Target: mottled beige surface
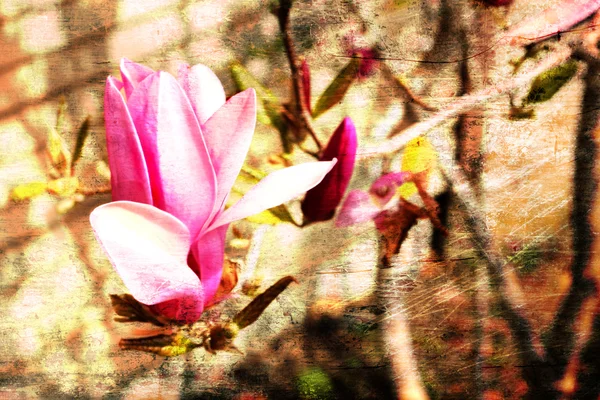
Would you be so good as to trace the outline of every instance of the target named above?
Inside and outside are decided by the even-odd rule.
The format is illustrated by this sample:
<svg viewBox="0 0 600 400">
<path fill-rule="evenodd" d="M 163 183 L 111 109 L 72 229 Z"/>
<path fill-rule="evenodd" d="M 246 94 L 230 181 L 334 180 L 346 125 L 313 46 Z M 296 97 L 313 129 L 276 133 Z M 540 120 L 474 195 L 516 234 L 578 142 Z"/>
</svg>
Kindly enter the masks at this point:
<svg viewBox="0 0 600 400">
<path fill-rule="evenodd" d="M 85 0 L 64 1 L 4 0 L 0 5 L 0 281 L 0 398 L 52 398 L 77 396 L 99 398 L 109 393 L 133 399 L 178 398 L 182 390 L 215 393 L 227 398 L 244 391 L 259 392 L 261 386 L 276 385 L 285 357 L 303 362 L 303 332 L 296 326 L 306 319 L 307 307 L 322 298 L 356 299 L 372 291 L 376 276 L 377 234 L 369 223 L 346 229 L 335 229 L 330 221 L 302 229 L 289 225 L 259 227 L 242 221 L 236 225 L 257 253 L 246 259 L 266 287 L 284 274 L 294 274 L 301 282 L 285 291 L 256 324 L 244 331 L 236 342 L 245 355 L 223 353 L 213 356 L 200 349 L 189 355 L 167 360 L 142 353 L 119 351 L 118 338 L 131 335 L 131 328 L 115 323 L 107 294 L 127 291 L 93 237 L 87 218 L 93 207 L 111 200 L 109 194 L 90 196 L 63 216 L 55 211 L 60 199 L 48 194 L 17 204 L 9 199 L 10 190 L 18 184 L 47 180 L 44 153 L 47 132 L 55 123 L 59 97 L 67 101 L 66 142 L 73 146 L 76 128 L 90 114 L 93 128 L 76 171 L 89 189 L 104 187 L 107 181 L 96 172 L 96 162 L 106 159 L 102 113 L 103 84 L 107 75 L 116 74 L 121 56 L 175 73 L 178 62 L 203 63 L 214 69 L 231 96 L 235 89 L 227 68 L 231 60 L 241 62 L 282 98 L 288 98 L 288 65 L 278 39 L 278 24 L 262 1 Z M 495 236 L 495 248 L 502 252 L 510 243 L 554 236 L 563 255 L 554 261 L 556 272 L 564 269 L 569 258 L 569 227 L 572 151 L 582 85 L 575 78 L 549 102 L 537 107 L 535 119 L 509 122 L 507 95 L 486 104 L 485 220 Z M 366 43 L 381 42 L 390 65 L 427 102 L 440 108 L 451 102 L 457 91 L 456 64 L 423 66 L 413 62 L 432 46 L 436 26 L 427 22 L 426 13 L 436 9 L 436 2 L 396 1 L 355 2 L 369 28 Z M 299 1 L 291 22 L 297 29 L 299 53 L 307 58 L 312 70 L 314 102 L 345 62 L 340 42 L 343 36 L 360 28 L 359 18 L 349 12 L 346 1 Z M 421 277 L 422 261 L 430 257 L 427 247 L 430 224 L 422 220 L 405 243 L 394 274 L 416 280 L 419 292 L 408 297 L 406 311 L 420 342 L 427 340 L 427 327 L 434 329 L 462 306 L 453 300 L 470 289 L 455 282 L 451 272 L 439 269 Z M 403 114 L 402 99 L 392 98 L 378 75 L 352 86 L 343 103 L 314 123 L 324 141 L 345 114 L 353 118 L 362 141 L 382 139 Z M 529 292 L 526 280 L 522 290 L 537 332 L 548 323 L 559 293 L 566 289 L 559 273 L 547 273 L 545 291 Z M 511 10 L 484 13 L 494 38 L 502 25 L 514 23 L 552 2 L 517 0 Z M 477 81 L 479 89 L 508 77 L 508 61 L 523 52 L 500 45 L 484 54 L 489 81 Z M 257 167 L 268 168 L 267 157 L 280 151 L 275 129 L 259 124 L 248 160 Z M 242 384 L 233 370 L 254 360 L 261 357 L 274 368 L 265 373 L 271 380 Z M 351 187 L 366 189 L 381 170 L 381 162 L 372 159 L 358 163 Z M 450 253 L 453 258 L 471 254 L 464 229 L 457 225 L 450 237 Z M 479 40 L 470 0 L 452 5 L 463 10 L 466 25 L 472 26 L 474 53 L 494 42 Z M 223 306 L 227 316 L 240 309 L 251 299 L 241 294 Z M 451 137 L 448 123 L 430 133 L 433 142 Z M 449 357 L 447 369 L 471 368 Z M 229 248 L 231 256 L 246 257 L 246 250 Z M 378 347 L 370 355 L 376 364 L 382 350 Z M 367 350 L 369 345 L 350 343 L 356 349 Z M 254 275 L 242 269 L 242 282 Z M 281 335 L 279 348 L 269 341 Z M 435 375 L 427 364 L 421 372 Z M 327 360 L 328 354 L 316 354 L 316 359 Z M 308 157 L 296 154 L 295 160 L 307 161 Z M 293 382 L 289 375 L 280 382 Z"/>
</svg>

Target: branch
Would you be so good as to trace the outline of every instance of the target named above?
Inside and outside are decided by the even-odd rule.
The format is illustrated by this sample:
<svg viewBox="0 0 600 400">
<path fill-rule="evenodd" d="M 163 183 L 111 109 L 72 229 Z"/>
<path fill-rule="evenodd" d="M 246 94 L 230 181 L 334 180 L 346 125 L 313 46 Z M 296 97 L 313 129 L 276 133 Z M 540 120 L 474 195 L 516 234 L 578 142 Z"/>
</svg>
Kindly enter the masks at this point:
<svg viewBox="0 0 600 400">
<path fill-rule="evenodd" d="M 557 366 L 555 380 L 561 379 L 575 345 L 575 332 L 573 327 L 583 302 L 592 292 L 592 284 L 584 275 L 584 270 L 589 264 L 594 262 L 593 255 L 594 232 L 599 228 L 593 224 L 592 210 L 597 209 L 597 192 L 598 184 L 596 176 L 596 161 L 599 155 L 595 137 L 600 127 L 600 110 L 599 106 L 600 92 L 600 60 L 590 61 L 584 81 L 585 87 L 582 103 L 581 115 L 576 138 L 574 159 L 575 167 L 573 178 L 573 207 L 571 217 L 571 224 L 573 231 L 573 249 L 574 255 L 571 265 L 572 282 L 568 293 L 563 299 L 550 327 L 545 345 L 549 360 Z"/>
<path fill-rule="evenodd" d="M 403 296 L 402 280 L 393 274 L 396 269 L 386 269 L 385 265 L 379 264 L 377 270 L 376 294 L 379 306 L 385 310 L 385 316 L 381 321 L 381 326 L 384 343 L 388 352 L 391 365 L 392 375 L 397 392 L 396 394 L 398 399 L 424 400 L 428 399 L 426 392 L 419 374 L 417 361 L 412 348 L 412 343 Z M 380 255 L 386 252 L 385 240 L 380 240 Z M 380 264 L 383 257 L 379 256 Z"/>
<path fill-rule="evenodd" d="M 289 16 L 292 4 L 292 0 L 280 0 L 280 4 L 277 10 L 277 15 L 282 36 L 292 75 L 292 82 L 296 119 L 300 124 L 302 129 L 308 132 L 317 146 L 320 153 L 323 147 L 316 134 L 309 120 L 310 113 L 302 99 L 303 88 L 302 77 L 298 65 L 297 58 L 291 32 Z"/>
<path fill-rule="evenodd" d="M 529 85 L 533 79 L 541 73 L 566 61 L 571 56 L 571 51 L 568 47 L 556 51 L 550 55 L 529 72 L 523 73 L 505 80 L 499 84 L 470 95 L 463 96 L 450 105 L 427 120 L 415 124 L 406 130 L 400 135 L 388 140 L 382 141 L 378 141 L 362 148 L 361 155 L 362 158 L 370 158 L 399 151 L 411 140 L 417 137 L 428 133 L 434 128 L 447 120 L 458 116 L 458 115 L 483 103 L 522 86 Z"/>
<path fill-rule="evenodd" d="M 548 398 L 554 390 L 544 385 L 544 358 L 536 352 L 533 343 L 534 333 L 529 321 L 520 311 L 523 307 L 512 294 L 513 290 L 509 281 L 504 278 L 503 261 L 492 252 L 492 240 L 491 235 L 482 217 L 477 211 L 477 202 L 476 197 L 463 171 L 457 166 L 449 170 L 444 170 L 444 166 L 440 166 L 448 183 L 454 191 L 455 198 L 459 206 L 464 212 L 466 221 L 471 233 L 471 239 L 480 257 L 485 261 L 492 289 L 498 294 L 503 313 L 503 317 L 507 321 L 524 366 L 523 375 L 530 389 L 535 389 L 539 393 L 544 392 L 547 396 L 541 398 Z"/>
<path fill-rule="evenodd" d="M 598 357 L 600 350 L 600 310 L 596 310 L 596 315 L 593 321 L 592 335 L 579 356 L 580 362 L 584 367 L 578 372 L 577 381 L 578 385 L 577 390 L 573 398 L 576 399 L 597 399 L 600 393 L 600 385 L 598 385 L 598 377 L 600 373 L 600 357 Z"/>
</svg>

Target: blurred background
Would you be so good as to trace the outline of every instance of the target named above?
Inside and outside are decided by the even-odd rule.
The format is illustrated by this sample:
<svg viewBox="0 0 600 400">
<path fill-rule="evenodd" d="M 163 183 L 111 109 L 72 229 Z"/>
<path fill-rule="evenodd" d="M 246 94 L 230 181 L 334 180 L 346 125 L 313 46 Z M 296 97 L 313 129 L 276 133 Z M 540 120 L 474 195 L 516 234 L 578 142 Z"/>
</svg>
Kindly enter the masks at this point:
<svg viewBox="0 0 600 400">
<path fill-rule="evenodd" d="M 107 75 L 117 76 L 121 57 L 176 74 L 179 62 L 203 63 L 215 71 L 230 96 L 238 92 L 231 65 L 241 65 L 282 103 L 291 101 L 289 66 L 272 3 L 266 1 L 80 0 L 2 0 L 0 10 L 0 398 L 117 398 L 138 399 L 215 398 L 257 399 L 262 398 L 522 398 L 528 390 L 518 347 L 479 266 L 484 262 L 474 250 L 458 207 L 446 204 L 442 176 L 432 178 L 430 190 L 447 210 L 450 235 L 432 245 L 432 223 L 422 219 L 411 231 L 391 269 L 378 269 L 379 235 L 371 223 L 337 229 L 331 220 L 301 228 L 289 223 L 273 225 L 241 220 L 231 226 L 228 238 L 227 256 L 240 262 L 240 279 L 235 297 L 211 310 L 212 319 L 231 317 L 252 299 L 242 287 L 257 286 L 261 291 L 285 274 L 293 274 L 301 283 L 290 286 L 236 342 L 243 354 L 195 352 L 170 359 L 145 353 L 120 351 L 117 342 L 145 327 L 116 324 L 108 295 L 127 291 L 94 238 L 87 218 L 95 206 L 111 201 L 103 116 L 103 88 Z M 358 131 L 359 151 L 351 187 L 366 190 L 382 172 L 399 171 L 401 154 L 368 154 L 366 145 L 378 143 L 451 104 L 457 96 L 489 88 L 510 77 L 516 61 L 526 50 L 499 40 L 505 29 L 557 2 L 516 0 L 508 7 L 492 7 L 474 0 L 384 0 L 363 2 L 351 0 L 296 1 L 291 12 L 291 28 L 298 56 L 310 65 L 313 104 L 358 49 L 377 49 L 373 70 L 354 81 L 340 102 L 312 123 L 324 144 L 345 115 L 352 118 Z M 528 94 L 528 86 L 485 102 L 467 117 L 486 132 L 478 139 L 483 155 L 478 174 L 482 217 L 492 235 L 491 250 L 506 263 L 505 277 L 514 283 L 514 293 L 531 325 L 533 347 L 538 350 L 565 293 L 572 287 L 573 229 L 568 219 L 572 208 L 575 143 L 587 67 L 580 65 L 570 80 L 549 100 L 536 105 L 534 113 L 516 119 L 514 103 Z M 285 156 L 278 129 L 259 121 L 246 164 L 263 171 L 312 159 L 299 150 Z M 60 178 L 48 163 L 47 151 L 58 133 L 66 147 L 73 149 L 86 118 L 89 132 L 74 171 L 78 186 L 73 190 L 65 180 L 52 190 L 49 182 Z M 408 330 L 393 334 L 407 338 L 416 364 L 399 374 L 393 357 L 404 357 L 391 348 L 385 320 L 401 314 Z M 577 333 L 576 349 L 582 349 L 594 332 L 591 326 L 598 303 L 595 294 L 586 299 L 571 328 Z M 432 144 L 456 146 L 456 119 L 450 119 L 429 133 Z M 555 387 L 564 397 L 575 393 L 576 361 L 567 361 Z M 417 382 L 417 389 L 402 392 L 398 376 Z M 438 157 L 448 167 L 457 158 L 450 147 Z M 549 53 L 569 44 L 557 40 L 541 51 Z M 412 91 L 413 98 L 395 86 L 394 76 Z M 298 220 L 300 206 L 296 201 L 289 208 Z M 22 184 L 21 196 L 13 191 Z"/>
</svg>

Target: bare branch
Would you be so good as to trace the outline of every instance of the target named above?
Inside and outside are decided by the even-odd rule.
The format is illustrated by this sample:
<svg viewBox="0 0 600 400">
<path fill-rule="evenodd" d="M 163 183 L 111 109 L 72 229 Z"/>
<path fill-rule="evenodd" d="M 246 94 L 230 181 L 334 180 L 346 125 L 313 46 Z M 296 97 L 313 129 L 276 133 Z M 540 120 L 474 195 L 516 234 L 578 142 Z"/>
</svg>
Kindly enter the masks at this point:
<svg viewBox="0 0 600 400">
<path fill-rule="evenodd" d="M 504 319 L 507 321 L 524 366 L 523 376 L 530 388 L 535 389 L 536 393 L 540 393 L 549 395 L 554 393 L 553 389 L 546 386 L 543 374 L 544 370 L 544 359 L 536 350 L 534 346 L 534 333 L 530 323 L 521 311 L 523 307 L 512 294 L 514 290 L 510 282 L 504 278 L 504 264 L 500 258 L 495 255 L 491 249 L 492 238 L 484 220 L 477 210 L 477 202 L 476 197 L 461 167 L 455 166 L 450 170 L 443 171 L 449 185 L 453 188 L 455 198 L 459 206 L 464 212 L 466 221 L 471 231 L 471 238 L 476 250 L 481 258 L 485 261 L 492 289 L 496 292 L 499 297 Z"/>
<path fill-rule="evenodd" d="M 598 227 L 593 225 L 592 210 L 597 207 L 597 194 L 598 184 L 596 176 L 596 161 L 599 154 L 596 139 L 600 125 L 600 110 L 599 106 L 600 92 L 600 62 L 590 60 L 584 81 L 585 87 L 582 104 L 581 116 L 576 139 L 574 160 L 575 166 L 573 178 L 573 207 L 571 217 L 571 224 L 573 231 L 573 249 L 574 255 L 571 265 L 572 282 L 568 293 L 563 299 L 551 325 L 545 342 L 548 358 L 555 366 L 555 381 L 561 378 L 567 365 L 575 344 L 575 337 L 574 324 L 584 301 L 592 292 L 592 284 L 584 275 L 584 271 L 589 264 L 593 262 L 592 255 L 595 232 Z"/>
</svg>

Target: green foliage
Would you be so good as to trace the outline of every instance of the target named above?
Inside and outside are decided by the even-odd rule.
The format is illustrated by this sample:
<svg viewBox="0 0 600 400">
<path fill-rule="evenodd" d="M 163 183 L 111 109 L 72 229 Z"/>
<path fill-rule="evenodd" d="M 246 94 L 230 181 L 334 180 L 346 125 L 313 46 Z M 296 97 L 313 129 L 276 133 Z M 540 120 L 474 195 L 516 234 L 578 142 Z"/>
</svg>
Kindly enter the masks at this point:
<svg viewBox="0 0 600 400">
<path fill-rule="evenodd" d="M 522 248 L 509 258 L 509 261 L 516 267 L 518 272 L 523 275 L 527 275 L 536 271 L 544 261 L 550 259 L 555 253 L 557 251 L 556 246 L 557 246 L 555 237 L 549 237 L 532 241 L 523 245 Z"/>
<path fill-rule="evenodd" d="M 318 367 L 310 367 L 300 373 L 297 379 L 297 387 L 301 398 L 304 399 L 317 400 L 334 399 L 334 388 L 331 380 L 325 371 Z"/>
<path fill-rule="evenodd" d="M 544 102 L 549 100 L 574 76 L 578 68 L 576 60 L 570 60 L 562 64 L 549 70 L 544 72 L 536 77 L 533 82 L 530 90 L 523 102 L 524 105 Z"/>
<path fill-rule="evenodd" d="M 367 323 L 356 320 L 353 320 L 349 322 L 347 329 L 349 333 L 351 333 L 359 337 L 363 338 L 367 336 L 371 331 L 375 331 L 378 325 L 371 323 Z"/>
<path fill-rule="evenodd" d="M 340 102 L 341 102 L 353 81 L 356 79 L 360 60 L 357 58 L 352 58 L 349 63 L 345 66 L 318 99 L 313 111 L 313 118 L 317 118 L 321 115 Z"/>
<path fill-rule="evenodd" d="M 258 100 L 257 109 L 257 120 L 261 123 L 275 127 L 280 133 L 285 151 L 291 152 L 287 139 L 288 125 L 281 114 L 282 108 L 280 101 L 270 90 L 263 85 L 244 67 L 238 63 L 233 63 L 230 67 L 233 79 L 237 87 L 240 91 L 250 88 L 254 88 L 256 92 Z"/>
<path fill-rule="evenodd" d="M 511 260 L 515 265 L 520 273 L 525 275 L 533 272 L 540 266 L 543 255 L 543 252 L 540 246 L 536 244 L 532 244 L 527 246 L 512 257 L 511 256 Z"/>
</svg>

